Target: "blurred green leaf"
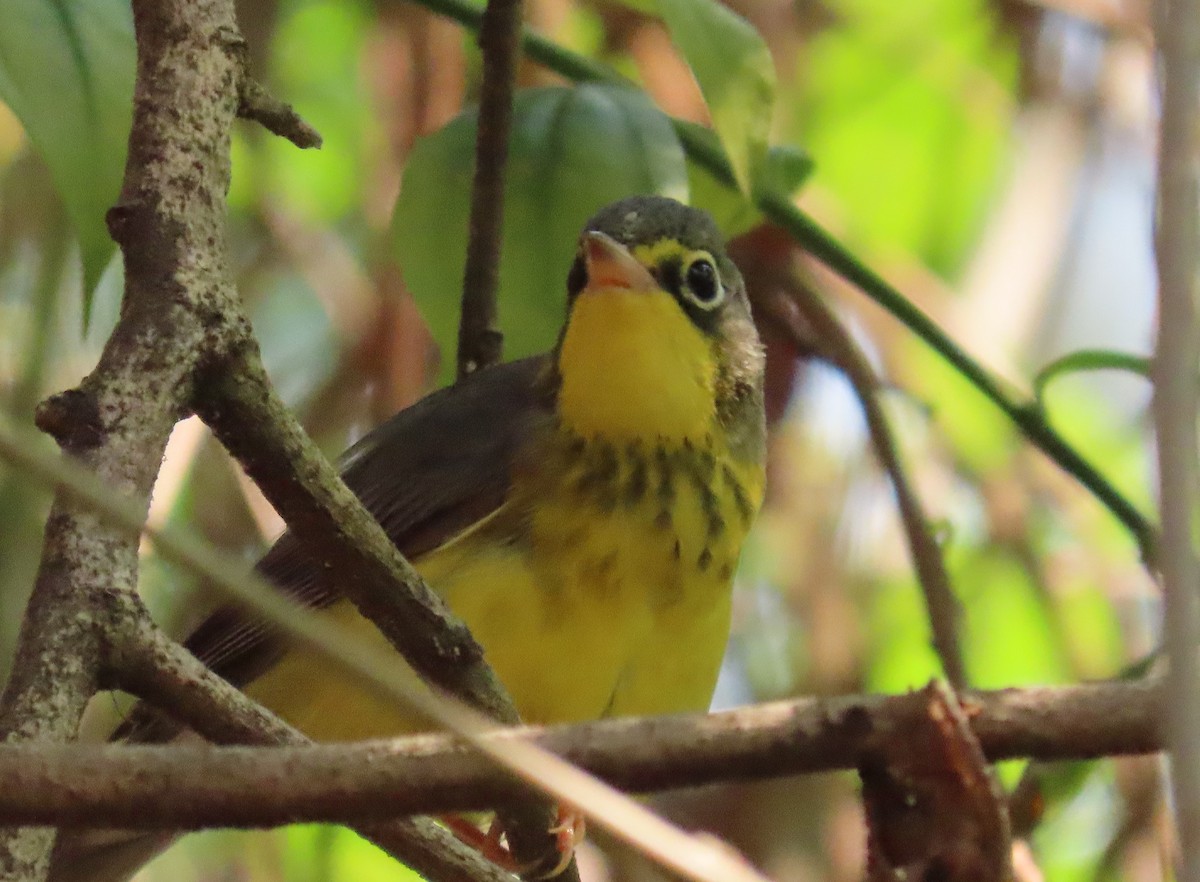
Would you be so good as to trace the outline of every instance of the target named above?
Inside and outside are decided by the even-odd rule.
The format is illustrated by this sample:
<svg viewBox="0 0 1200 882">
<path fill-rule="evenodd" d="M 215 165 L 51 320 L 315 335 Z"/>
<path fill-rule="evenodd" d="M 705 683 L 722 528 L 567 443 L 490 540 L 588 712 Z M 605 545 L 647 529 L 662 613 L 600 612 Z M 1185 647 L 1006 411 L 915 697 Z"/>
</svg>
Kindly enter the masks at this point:
<svg viewBox="0 0 1200 882">
<path fill-rule="evenodd" d="M 1100 585 L 1093 583 L 1083 583 L 1081 579 L 1079 584 L 1063 586 L 1055 595 L 1061 621 L 1065 623 L 1063 638 L 1070 652 L 1076 673 L 1083 678 L 1099 678 L 1112 676 L 1120 669 L 1125 658 L 1123 632 L 1112 599 Z"/>
<path fill-rule="evenodd" d="M 363 75 L 363 54 L 373 26 L 374 9 L 361 0 L 291 0 L 284 4 L 278 32 L 273 42 L 272 68 L 275 87 L 324 138 L 321 150 L 300 150 L 284 139 L 259 135 L 259 160 L 251 169 L 261 173 L 271 198 L 310 220 L 326 222 L 360 214 L 366 193 L 367 145 L 381 141 L 380 128 Z"/>
<path fill-rule="evenodd" d="M 928 0 L 917 4 L 870 0 L 830 0 L 828 5 L 839 26 L 824 29 L 804 48 L 795 99 L 780 104 L 793 112 L 783 127 L 783 136 L 803 143 L 820 161 L 817 180 L 837 196 L 853 238 L 874 247 L 899 247 L 920 256 L 940 272 L 954 271 L 978 232 L 1004 156 L 1014 104 L 1010 98 L 1018 67 L 1017 52 L 1000 34 L 985 0 Z"/>
<path fill-rule="evenodd" d="M 763 189 L 788 196 L 795 196 L 814 171 L 815 165 L 813 158 L 803 149 L 786 144 L 772 146 L 768 149 L 760 183 Z"/>
<path fill-rule="evenodd" d="M 721 140 L 740 187 L 744 193 L 753 194 L 766 158 L 776 95 L 776 77 L 774 63 L 767 45 L 752 25 L 717 0 L 657 0 L 658 13 L 663 17 L 674 42 L 693 71 L 709 109 L 714 128 Z"/>
<path fill-rule="evenodd" d="M 688 188 L 683 154 L 669 121 L 642 93 L 627 88 L 593 84 L 572 88 L 545 88 L 520 92 L 516 97 L 505 202 L 505 227 L 500 275 L 499 308 L 507 358 L 541 352 L 553 343 L 564 318 L 566 276 L 575 252 L 580 229 L 593 212 L 614 199 L 638 193 L 658 193 L 687 201 Z M 393 244 L 406 281 L 443 353 L 442 379 L 452 376 L 468 225 L 476 114 L 473 110 L 417 144 L 407 163 L 393 221 Z"/>
<path fill-rule="evenodd" d="M 1065 374 L 1088 371 L 1107 370 L 1117 370 L 1131 372 L 1147 378 L 1150 374 L 1151 364 L 1150 358 L 1117 351 L 1097 349 L 1086 349 L 1069 353 L 1049 363 L 1038 372 L 1034 380 L 1034 393 L 1039 405 L 1044 405 L 1045 390 L 1053 380 Z"/>
<path fill-rule="evenodd" d="M 418 873 L 401 865 L 380 849 L 351 830 L 338 827 L 331 855 L 330 865 L 331 869 L 330 882 L 421 882 L 422 878 Z"/>
<path fill-rule="evenodd" d="M 980 548 L 959 548 L 947 560 L 953 582 L 962 598 L 965 615 L 963 637 L 964 655 L 972 684 L 982 689 L 1061 682 L 1070 678 L 1070 670 L 1061 651 L 1055 625 L 1028 574 L 1017 560 L 990 547 Z"/>
<path fill-rule="evenodd" d="M 284 877 L 292 882 L 336 882 L 338 875 L 335 871 L 335 855 L 342 839 L 354 835 L 347 830 L 333 825 L 317 824 L 291 825 L 278 831 L 283 841 L 282 869 Z"/>
<path fill-rule="evenodd" d="M 1066 882 L 1092 882 L 1103 877 L 1096 875 L 1104 858 L 1105 847 L 1119 828 L 1118 807 L 1122 802 L 1114 776 L 1113 762 L 1100 762 L 1055 764 L 1055 774 L 1048 774 L 1042 779 L 1047 807 L 1045 819 L 1035 830 L 1032 839 L 1037 863 L 1047 879 Z"/>
<path fill-rule="evenodd" d="M 277 391 L 290 407 L 296 407 L 331 376 L 337 367 L 339 343 L 326 311 L 310 288 L 299 277 L 283 277 L 273 280 L 264 298 L 256 303 L 251 319 L 257 336 L 261 343 L 264 364 Z"/>
<path fill-rule="evenodd" d="M 762 214 L 750 196 L 718 179 L 705 165 L 689 157 L 687 163 L 689 186 L 693 203 L 708 210 L 728 238 L 744 233 L 762 221 Z M 676 129 L 683 129 L 694 140 L 706 143 L 717 152 L 721 150 L 718 137 L 710 128 L 689 121 L 675 120 Z"/>
<path fill-rule="evenodd" d="M 1144 426 L 1140 420 L 1131 418 L 1112 402 L 1116 384 L 1108 383 L 1100 390 L 1086 374 L 1073 373 L 1062 377 L 1046 390 L 1046 406 L 1053 414 L 1053 424 L 1067 442 L 1098 469 L 1108 481 L 1132 503 L 1143 511 L 1154 511 L 1152 458 L 1145 445 Z M 1149 396 L 1149 388 L 1138 377 L 1113 375 L 1110 380 L 1123 381 L 1137 393 Z M 1099 549 L 1119 549 L 1124 557 L 1133 538 L 1125 530 L 1125 536 L 1116 543 L 1094 545 Z M 1096 543 L 1100 537 L 1089 537 Z"/>
<path fill-rule="evenodd" d="M 1010 420 L 967 379 L 941 357 L 919 341 L 912 341 L 905 347 L 906 371 L 905 380 L 919 399 L 929 403 L 934 421 L 945 432 L 957 455 L 968 467 L 979 472 L 986 472 L 996 468 L 1012 456 L 1018 447 L 1018 435 Z"/>
<path fill-rule="evenodd" d="M 52 173 L 80 242 L 86 292 L 84 322 L 90 317 L 90 292 L 115 251 L 105 225 L 105 212 L 118 198 L 130 125 L 135 59 L 131 11 L 125 0 L 0 0 L 0 96 L 18 117 Z"/>
<path fill-rule="evenodd" d="M 931 679 L 941 675 L 940 665 L 931 644 L 930 628 L 919 586 L 911 579 L 881 581 L 872 597 L 868 618 L 868 645 L 870 649 L 864 685 L 867 690 L 875 692 L 899 692 L 923 686 Z"/>
</svg>

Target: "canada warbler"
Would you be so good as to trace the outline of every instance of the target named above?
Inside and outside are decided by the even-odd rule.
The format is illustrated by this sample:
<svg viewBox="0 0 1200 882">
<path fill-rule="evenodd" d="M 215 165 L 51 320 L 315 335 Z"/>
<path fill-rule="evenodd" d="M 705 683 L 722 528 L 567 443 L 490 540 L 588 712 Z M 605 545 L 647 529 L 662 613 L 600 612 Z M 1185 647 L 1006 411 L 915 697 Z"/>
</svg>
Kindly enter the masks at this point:
<svg viewBox="0 0 1200 882">
<path fill-rule="evenodd" d="M 761 501 L 764 481 L 763 357 L 741 278 L 709 216 L 664 197 L 632 197 L 607 206 L 588 222 L 567 280 L 568 318 L 555 348 L 544 355 L 489 368 L 421 400 L 366 436 L 344 459 L 344 479 L 451 609 L 467 623 L 527 723 L 546 723 L 704 709 L 710 700 L 729 630 L 731 583 L 742 543 Z M 212 668 L 318 741 L 394 735 L 413 728 L 403 711 L 329 669 L 319 658 L 286 647 L 261 624 L 222 608 L 196 629 L 186 645 Z M 292 597 L 361 627 L 362 640 L 384 641 L 309 559 L 299 541 L 286 532 L 260 563 L 260 571 Z M 125 728 L 127 738 L 163 738 L 161 722 Z"/>
</svg>

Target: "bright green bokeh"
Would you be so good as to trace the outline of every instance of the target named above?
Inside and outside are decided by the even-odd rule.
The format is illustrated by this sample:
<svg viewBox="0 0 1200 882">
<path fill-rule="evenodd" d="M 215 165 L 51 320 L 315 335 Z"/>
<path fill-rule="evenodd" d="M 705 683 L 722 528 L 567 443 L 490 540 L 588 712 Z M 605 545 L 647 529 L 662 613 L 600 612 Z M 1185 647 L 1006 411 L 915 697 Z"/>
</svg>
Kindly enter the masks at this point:
<svg viewBox="0 0 1200 882">
<path fill-rule="evenodd" d="M 838 0 L 830 5 L 840 24 L 820 33 L 801 53 L 797 100 L 784 135 L 809 150 L 817 160 L 816 183 L 831 190 L 839 199 L 851 238 L 872 249 L 894 249 L 916 255 L 941 272 L 950 273 L 959 265 L 978 229 L 1002 163 L 1013 111 L 1011 96 L 1017 61 L 983 0 L 925 0 L 919 3 L 893 3 L 886 0 Z"/>
<path fill-rule="evenodd" d="M 320 150 L 300 150 L 283 139 L 261 135 L 261 160 L 254 168 L 265 177 L 266 192 L 290 209 L 312 220 L 330 222 L 360 212 L 364 196 L 368 146 L 381 140 L 362 70 L 362 52 L 375 18 L 371 7 L 362 0 L 291 0 L 283 5 L 280 24 L 273 45 L 273 85 L 322 136 L 324 143 Z"/>
</svg>

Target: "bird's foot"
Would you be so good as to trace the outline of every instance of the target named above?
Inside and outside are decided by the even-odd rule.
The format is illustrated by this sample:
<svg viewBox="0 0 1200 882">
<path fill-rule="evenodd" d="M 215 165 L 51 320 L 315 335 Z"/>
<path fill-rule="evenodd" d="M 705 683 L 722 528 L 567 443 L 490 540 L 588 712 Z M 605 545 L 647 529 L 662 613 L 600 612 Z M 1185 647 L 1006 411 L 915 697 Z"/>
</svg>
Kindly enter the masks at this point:
<svg viewBox="0 0 1200 882">
<path fill-rule="evenodd" d="M 505 843 L 505 834 L 502 826 L 498 820 L 494 820 L 485 832 L 467 818 L 459 815 L 444 815 L 438 819 L 461 841 L 479 851 L 484 857 L 509 871 L 528 879 L 534 866 L 519 864 Z M 564 805 L 558 805 L 555 824 L 547 831 L 555 838 L 555 846 L 560 858 L 557 864 L 548 871 L 540 872 L 531 877 L 541 879 L 551 879 L 562 873 L 573 859 L 576 848 L 583 842 L 586 834 L 585 816 L 578 810 Z"/>
</svg>

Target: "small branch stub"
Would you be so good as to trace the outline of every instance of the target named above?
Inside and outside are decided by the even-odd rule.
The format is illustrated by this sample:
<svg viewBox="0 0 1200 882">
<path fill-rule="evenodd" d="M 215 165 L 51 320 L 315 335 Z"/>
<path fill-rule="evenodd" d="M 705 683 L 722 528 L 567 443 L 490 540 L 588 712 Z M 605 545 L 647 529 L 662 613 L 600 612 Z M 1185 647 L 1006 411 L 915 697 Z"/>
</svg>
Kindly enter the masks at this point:
<svg viewBox="0 0 1200 882">
<path fill-rule="evenodd" d="M 238 116 L 245 119 L 256 121 L 271 133 L 284 138 L 300 149 L 319 149 L 323 143 L 321 135 L 301 117 L 291 105 L 271 95 L 260 83 L 246 76 L 242 81 L 239 95 Z"/>
<path fill-rule="evenodd" d="M 868 830 L 868 879 L 872 882 L 892 882 L 899 879 L 940 880 L 944 882 L 1007 882 L 1011 877 L 1011 846 L 1006 804 L 987 765 L 984 753 L 955 695 L 943 684 L 931 684 L 925 691 L 927 716 L 913 724 L 912 730 L 898 729 L 885 738 L 878 753 L 865 759 L 859 768 Z"/>
</svg>

